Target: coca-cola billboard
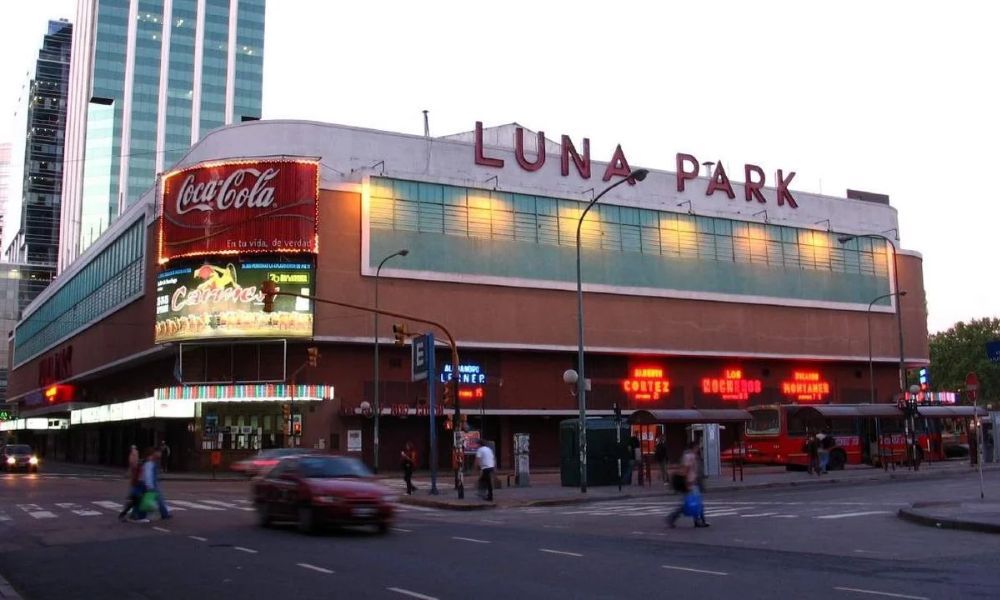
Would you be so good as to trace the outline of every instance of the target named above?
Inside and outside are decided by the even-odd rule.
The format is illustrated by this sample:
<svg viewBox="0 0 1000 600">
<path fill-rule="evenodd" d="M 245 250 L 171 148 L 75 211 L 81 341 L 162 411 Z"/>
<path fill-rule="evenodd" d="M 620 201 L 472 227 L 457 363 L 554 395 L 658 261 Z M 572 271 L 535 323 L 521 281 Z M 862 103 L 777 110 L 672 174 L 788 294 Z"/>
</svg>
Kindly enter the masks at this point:
<svg viewBox="0 0 1000 600">
<path fill-rule="evenodd" d="M 159 259 L 163 263 L 178 257 L 229 254 L 258 254 L 280 252 L 316 252 L 317 212 L 319 170 L 318 161 L 305 159 L 264 159 L 206 163 L 165 174 L 162 182 Z"/>
</svg>

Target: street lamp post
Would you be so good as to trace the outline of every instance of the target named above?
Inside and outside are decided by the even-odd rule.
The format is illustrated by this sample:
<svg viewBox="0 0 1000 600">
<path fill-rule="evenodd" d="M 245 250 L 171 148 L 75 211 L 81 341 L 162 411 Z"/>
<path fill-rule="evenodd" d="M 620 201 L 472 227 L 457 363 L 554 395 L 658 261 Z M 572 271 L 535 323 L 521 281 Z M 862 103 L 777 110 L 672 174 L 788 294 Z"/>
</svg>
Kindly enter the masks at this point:
<svg viewBox="0 0 1000 600">
<path fill-rule="evenodd" d="M 907 291 L 899 291 L 892 293 L 882 295 L 874 299 L 869 303 L 867 311 L 868 354 L 869 368 L 870 392 L 870 403 L 876 403 L 875 382 L 874 384 L 873 357 L 871 327 L 871 311 L 874 304 L 881 300 L 895 296 L 901 297 L 906 295 Z"/>
<path fill-rule="evenodd" d="M 893 255 L 893 293 L 899 293 L 897 250 L 894 242 L 886 236 L 872 233 L 874 234 L 846 235 L 838 237 L 838 242 L 842 244 L 855 239 L 864 237 L 881 239 L 888 243 L 892 249 Z M 906 389 L 904 348 L 903 337 L 903 331 L 901 317 L 901 299 L 897 297 L 896 310 L 897 323 L 899 342 L 899 389 L 901 393 L 905 393 Z"/>
<path fill-rule="evenodd" d="M 628 181 L 643 181 L 650 172 L 645 169 L 639 169 L 632 172 L 625 178 L 610 185 L 594 197 L 585 208 L 579 218 L 576 234 L 576 271 L 578 322 L 578 364 L 577 392 L 579 412 L 580 487 L 582 493 L 587 491 L 586 386 L 586 378 L 584 366 L 584 321 L 581 264 L 581 234 L 582 224 L 588 212 L 607 192 Z"/>
<path fill-rule="evenodd" d="M 373 460 L 373 471 L 378 474 L 379 462 L 380 424 L 380 415 L 381 411 L 380 400 L 379 350 L 378 331 L 379 315 L 378 311 L 379 303 L 379 277 L 381 269 L 387 261 L 397 256 L 405 257 L 409 254 L 409 249 L 402 249 L 383 258 L 377 267 L 375 276 L 374 309 L 374 332 L 373 336 L 374 348 L 374 421 L 373 446 L 374 453 Z"/>
</svg>

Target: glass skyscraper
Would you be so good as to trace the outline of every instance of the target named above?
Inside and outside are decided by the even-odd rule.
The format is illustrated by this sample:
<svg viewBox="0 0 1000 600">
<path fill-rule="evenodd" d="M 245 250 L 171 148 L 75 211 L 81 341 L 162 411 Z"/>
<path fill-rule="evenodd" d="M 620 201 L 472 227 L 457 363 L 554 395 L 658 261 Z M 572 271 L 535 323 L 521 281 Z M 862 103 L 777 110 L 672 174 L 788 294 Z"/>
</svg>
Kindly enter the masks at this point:
<svg viewBox="0 0 1000 600">
<path fill-rule="evenodd" d="M 134 202 L 153 185 L 157 174 L 177 161 L 190 146 L 215 127 L 260 117 L 261 103 L 265 0 L 79 0 L 72 61 L 59 259 L 60 271 L 88 247 L 128 205 Z"/>
</svg>

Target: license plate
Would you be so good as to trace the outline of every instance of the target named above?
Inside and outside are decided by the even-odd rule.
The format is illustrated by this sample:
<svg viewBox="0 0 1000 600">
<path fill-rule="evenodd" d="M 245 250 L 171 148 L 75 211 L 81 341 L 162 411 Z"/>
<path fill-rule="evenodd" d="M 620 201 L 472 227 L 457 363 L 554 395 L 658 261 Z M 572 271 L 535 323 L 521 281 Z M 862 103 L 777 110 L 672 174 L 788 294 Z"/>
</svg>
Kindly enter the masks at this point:
<svg viewBox="0 0 1000 600">
<path fill-rule="evenodd" d="M 369 517 L 374 516 L 376 512 L 374 508 L 354 508 L 352 511 L 352 515 L 356 517 Z"/>
</svg>

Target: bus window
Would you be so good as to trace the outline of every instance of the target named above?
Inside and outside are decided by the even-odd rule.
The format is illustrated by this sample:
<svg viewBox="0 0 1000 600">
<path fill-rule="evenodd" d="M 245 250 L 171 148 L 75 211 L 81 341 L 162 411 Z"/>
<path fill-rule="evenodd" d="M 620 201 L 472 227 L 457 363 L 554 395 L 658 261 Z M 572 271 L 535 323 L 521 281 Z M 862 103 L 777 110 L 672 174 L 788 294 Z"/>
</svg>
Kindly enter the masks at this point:
<svg viewBox="0 0 1000 600">
<path fill-rule="evenodd" d="M 777 435 L 780 431 L 780 421 L 778 408 L 769 408 L 767 409 L 757 409 L 751 411 L 751 420 L 746 427 L 746 433 L 748 436 L 757 435 Z"/>
<path fill-rule="evenodd" d="M 857 419 L 852 418 L 846 419 L 841 418 L 841 419 L 830 419 L 831 429 L 831 433 L 835 435 L 847 436 L 858 435 Z"/>
<path fill-rule="evenodd" d="M 822 422 L 804 418 L 797 412 L 789 411 L 787 415 L 787 430 L 789 436 L 804 436 L 809 432 L 816 433 L 822 429 Z"/>
</svg>

